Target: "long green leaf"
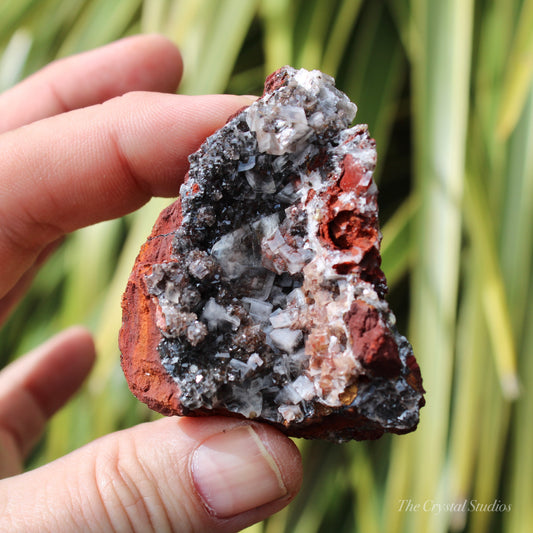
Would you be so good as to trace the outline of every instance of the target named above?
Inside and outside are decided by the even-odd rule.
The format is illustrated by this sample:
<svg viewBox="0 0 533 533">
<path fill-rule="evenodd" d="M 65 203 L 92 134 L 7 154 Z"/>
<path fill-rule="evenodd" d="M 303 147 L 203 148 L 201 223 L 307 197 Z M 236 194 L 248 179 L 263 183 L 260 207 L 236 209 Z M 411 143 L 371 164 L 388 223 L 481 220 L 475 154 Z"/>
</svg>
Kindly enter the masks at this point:
<svg viewBox="0 0 533 533">
<path fill-rule="evenodd" d="M 413 345 L 421 366 L 427 391 L 427 402 L 416 437 L 416 465 L 413 470 L 413 500 L 422 503 L 429 498 L 442 501 L 447 494 L 442 475 L 446 461 L 451 387 L 453 363 L 457 296 L 461 245 L 461 204 L 465 158 L 470 79 L 470 58 L 473 30 L 473 2 L 453 0 L 449 2 L 412 2 L 414 32 L 422 37 L 422 47 L 413 59 L 413 87 L 415 122 L 416 188 L 421 204 L 417 224 L 418 261 L 413 271 L 411 325 Z M 411 530 L 443 532 L 447 527 L 447 518 L 444 514 L 416 513 L 409 517 Z"/>
<path fill-rule="evenodd" d="M 483 262 L 472 251 L 468 257 L 468 268 L 465 274 L 465 289 L 460 308 L 457 332 L 457 359 L 454 378 L 455 384 L 451 422 L 449 455 L 450 503 L 462 504 L 472 493 L 479 446 L 479 416 L 483 409 L 486 374 L 485 354 L 487 349 L 486 331 L 479 293 L 482 282 L 479 278 L 479 270 Z M 462 506 L 451 515 L 450 524 L 453 531 L 462 531 L 468 518 L 467 511 Z"/>
<path fill-rule="evenodd" d="M 362 0 L 343 0 L 335 15 L 335 19 L 325 48 L 322 63 L 322 70 L 330 75 L 336 76 L 344 54 L 348 48 L 349 39 L 362 6 Z"/>
<path fill-rule="evenodd" d="M 16 2 L 6 1 L 0 3 L 0 46 L 4 46 L 9 40 L 16 29 L 23 25 L 26 16 L 39 5 L 39 0 L 21 0 Z"/>
<path fill-rule="evenodd" d="M 531 495 L 533 491 L 533 455 L 531 451 L 533 444 L 533 427 L 530 422 L 533 418 L 533 356 L 533 328 L 527 327 L 522 349 L 524 355 L 520 369 L 524 392 L 518 402 L 514 413 L 512 439 L 512 463 L 508 478 L 509 492 L 509 500 L 504 502 L 512 506 L 511 512 L 506 513 L 504 518 L 506 527 L 505 531 L 516 533 L 528 533 L 533 519 L 533 510 L 531 504 Z M 527 313 L 528 324 L 533 323 L 533 307 L 531 295 L 533 284 L 533 276 L 529 275 L 530 296 Z"/>
<path fill-rule="evenodd" d="M 497 128 L 500 140 L 505 140 L 514 128 L 520 117 L 527 99 L 533 78 L 533 0 L 525 0 L 518 18 L 519 23 L 514 44 L 508 62 L 508 67 L 503 88 Z"/>
<path fill-rule="evenodd" d="M 519 388 L 516 370 L 516 351 L 508 305 L 501 272 L 499 267 L 494 239 L 494 229 L 491 221 L 485 196 L 479 182 L 474 175 L 470 175 L 465 190 L 465 211 L 466 219 L 469 224 L 475 252 L 481 259 L 479 264 L 483 265 L 480 275 L 482 279 L 479 290 L 482 303 L 482 308 L 486 318 L 489 334 L 492 342 L 493 352 L 500 379 L 501 386 L 505 397 L 512 399 L 517 397 Z"/>
<path fill-rule="evenodd" d="M 292 64 L 294 56 L 292 31 L 295 21 L 291 0 L 263 0 L 261 3 L 261 8 L 260 12 L 264 22 L 265 75 L 267 75 L 286 64 Z"/>
<path fill-rule="evenodd" d="M 105 0 L 92 0 L 86 4 L 87 8 L 81 15 L 70 30 L 59 51 L 60 56 L 68 55 L 100 46 L 127 33 L 141 4 L 141 0 L 122 0 L 118 2 L 109 2 Z"/>
<path fill-rule="evenodd" d="M 389 286 L 394 286 L 399 279 L 407 272 L 409 268 L 416 260 L 416 250 L 413 244 L 412 234 L 414 227 L 414 221 L 419 207 L 419 203 L 416 197 L 412 196 L 401 206 L 383 228 L 383 237 L 381 253 L 383 270 L 386 275 Z"/>
</svg>

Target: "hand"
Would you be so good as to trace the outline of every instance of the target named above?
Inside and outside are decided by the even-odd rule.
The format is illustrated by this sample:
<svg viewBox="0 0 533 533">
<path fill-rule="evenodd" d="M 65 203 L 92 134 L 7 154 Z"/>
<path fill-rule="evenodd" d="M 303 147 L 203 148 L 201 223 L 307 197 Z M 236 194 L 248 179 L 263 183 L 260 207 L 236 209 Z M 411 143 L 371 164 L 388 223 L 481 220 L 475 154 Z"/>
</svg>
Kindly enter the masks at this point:
<svg viewBox="0 0 533 533">
<path fill-rule="evenodd" d="M 0 321 L 19 298 L 38 268 L 64 235 L 80 227 L 132 212 L 154 195 L 175 196 L 187 167 L 187 155 L 249 100 L 235 96 L 182 96 L 143 91 L 174 92 L 182 70 L 180 55 L 173 45 L 158 35 L 128 38 L 98 50 L 56 62 L 0 96 L 0 297 Z M 75 392 L 88 373 L 95 357 L 91 335 L 79 326 L 62 333 L 0 372 L 0 478 L 0 530 L 13 531 L 236 531 L 267 517 L 289 503 L 301 483 L 301 461 L 294 443 L 272 428 L 241 420 L 220 418 L 190 419 L 167 418 L 108 435 L 48 465 L 20 475 L 24 459 L 40 435 L 47 419 Z"/>
</svg>

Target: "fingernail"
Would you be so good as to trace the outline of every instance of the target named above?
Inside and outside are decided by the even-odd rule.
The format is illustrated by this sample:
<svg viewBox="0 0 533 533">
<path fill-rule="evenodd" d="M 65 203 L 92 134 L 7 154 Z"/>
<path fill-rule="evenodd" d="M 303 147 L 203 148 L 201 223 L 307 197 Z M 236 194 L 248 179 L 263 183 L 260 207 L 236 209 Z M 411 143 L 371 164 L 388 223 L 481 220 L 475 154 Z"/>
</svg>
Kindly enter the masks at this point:
<svg viewBox="0 0 533 533">
<path fill-rule="evenodd" d="M 242 426 L 227 432 L 216 434 L 205 441 L 195 452 L 192 462 L 192 474 L 197 489 L 205 504 L 219 518 L 230 517 L 278 499 L 287 494 L 287 490 L 283 483 L 279 469 L 274 460 L 252 427 Z"/>
</svg>

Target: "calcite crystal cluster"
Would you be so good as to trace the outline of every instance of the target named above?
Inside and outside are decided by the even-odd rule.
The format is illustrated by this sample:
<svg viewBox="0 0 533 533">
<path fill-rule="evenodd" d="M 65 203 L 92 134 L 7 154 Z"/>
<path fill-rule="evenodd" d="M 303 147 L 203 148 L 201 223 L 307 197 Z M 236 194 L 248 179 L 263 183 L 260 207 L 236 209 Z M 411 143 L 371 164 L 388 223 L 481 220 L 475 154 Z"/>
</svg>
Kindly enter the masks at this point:
<svg viewBox="0 0 533 533">
<path fill-rule="evenodd" d="M 416 429 L 424 399 L 420 372 L 408 341 L 395 329 L 395 318 L 384 298 L 388 286 L 380 267 L 377 189 L 371 177 L 376 163 L 375 145 L 364 124 L 349 128 L 357 109 L 334 85 L 334 80 L 323 73 L 284 67 L 267 78 L 263 97 L 236 115 L 190 156 L 190 169 L 177 201 L 162 213 L 134 266 L 123 301 L 124 320 L 120 338 L 123 368 L 133 394 L 163 414 L 197 415 L 220 414 L 252 418 L 275 425 L 288 435 L 333 440 L 374 439 L 386 432 L 405 433 Z"/>
</svg>

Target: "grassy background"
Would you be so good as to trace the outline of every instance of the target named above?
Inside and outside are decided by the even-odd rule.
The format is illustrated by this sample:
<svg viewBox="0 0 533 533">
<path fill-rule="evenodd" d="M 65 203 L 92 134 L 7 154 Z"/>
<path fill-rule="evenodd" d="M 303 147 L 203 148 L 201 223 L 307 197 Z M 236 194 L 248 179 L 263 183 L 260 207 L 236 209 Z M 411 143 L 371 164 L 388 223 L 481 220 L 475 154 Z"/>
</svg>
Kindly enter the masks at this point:
<svg viewBox="0 0 533 533">
<path fill-rule="evenodd" d="M 377 174 L 383 229 L 383 266 L 391 288 L 390 299 L 403 332 L 408 332 L 420 364 L 428 394 L 419 429 L 409 436 L 385 436 L 379 441 L 338 446 L 317 442 L 299 442 L 307 469 L 302 493 L 288 509 L 249 530 L 254 533 L 303 532 L 529 532 L 533 521 L 533 398 L 533 277 L 531 268 L 533 241 L 533 0 L 118 0 L 0 0 L 0 89 L 6 88 L 53 59 L 104 44 L 125 35 L 142 32 L 162 32 L 180 45 L 187 69 L 180 91 L 189 94 L 216 92 L 260 93 L 264 76 L 283 64 L 323 70 L 336 77 L 338 85 L 359 105 L 358 122 L 366 122 L 377 141 L 380 158 Z M 28 466 L 43 464 L 98 436 L 155 416 L 130 395 L 120 370 L 117 336 L 120 325 L 120 298 L 136 253 L 166 200 L 154 200 L 138 212 L 123 219 L 90 227 L 71 235 L 38 276 L 29 294 L 0 332 L 0 364 L 4 364 L 66 326 L 83 322 L 95 332 L 100 359 L 85 389 L 54 420 Z M 512 508 L 509 512 L 468 511 L 470 503 L 491 504 L 494 500 Z M 461 504 L 466 500 L 466 511 L 431 509 L 432 504 Z M 403 499 L 422 506 L 419 512 L 400 510 Z"/>
</svg>

